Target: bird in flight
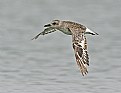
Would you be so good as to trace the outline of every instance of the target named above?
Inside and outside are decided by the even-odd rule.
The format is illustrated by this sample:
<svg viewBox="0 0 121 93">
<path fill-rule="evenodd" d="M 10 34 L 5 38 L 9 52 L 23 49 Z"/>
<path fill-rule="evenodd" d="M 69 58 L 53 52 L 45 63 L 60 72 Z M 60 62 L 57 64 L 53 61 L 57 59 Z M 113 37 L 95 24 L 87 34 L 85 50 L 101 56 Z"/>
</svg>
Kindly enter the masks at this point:
<svg viewBox="0 0 121 93">
<path fill-rule="evenodd" d="M 36 39 L 41 35 L 43 35 L 57 31 L 57 30 L 62 32 L 68 35 L 72 35 L 72 44 L 74 51 L 77 64 L 78 65 L 83 76 L 87 74 L 88 73 L 87 66 L 89 66 L 89 58 L 87 48 L 87 40 L 85 34 L 98 35 L 98 33 L 92 31 L 85 26 L 81 24 L 70 21 L 54 20 L 49 24 L 43 26 L 45 27 L 44 31 L 43 31 L 38 34 L 33 38 L 32 39 L 32 40 Z"/>
</svg>

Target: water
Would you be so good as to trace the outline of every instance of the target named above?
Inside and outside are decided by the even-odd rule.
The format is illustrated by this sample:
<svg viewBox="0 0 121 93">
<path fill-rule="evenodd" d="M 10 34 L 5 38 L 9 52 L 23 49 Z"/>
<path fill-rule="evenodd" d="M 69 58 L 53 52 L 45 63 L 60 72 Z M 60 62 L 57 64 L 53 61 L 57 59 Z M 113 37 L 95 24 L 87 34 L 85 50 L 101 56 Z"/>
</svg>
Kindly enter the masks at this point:
<svg viewBox="0 0 121 93">
<path fill-rule="evenodd" d="M 0 3 L 0 93 L 100 93 L 104 92 L 105 93 L 121 93 L 121 60 L 121 12 L 120 14 L 121 6 L 121 1 L 119 0 L 86 0 L 81 0 L 77 2 L 74 0 L 29 0 L 1 0 Z M 49 22 L 54 19 L 70 20 L 82 23 L 89 27 L 91 29 L 100 34 L 99 36 L 93 36 L 87 35 L 89 48 L 90 60 L 89 72 L 87 76 L 83 77 L 80 73 L 75 61 L 74 55 L 71 42 L 71 36 L 67 36 L 60 32 L 56 32 L 49 35 L 38 37 L 40 38 L 32 42 L 31 39 L 38 33 L 43 30 L 43 25 Z"/>
</svg>

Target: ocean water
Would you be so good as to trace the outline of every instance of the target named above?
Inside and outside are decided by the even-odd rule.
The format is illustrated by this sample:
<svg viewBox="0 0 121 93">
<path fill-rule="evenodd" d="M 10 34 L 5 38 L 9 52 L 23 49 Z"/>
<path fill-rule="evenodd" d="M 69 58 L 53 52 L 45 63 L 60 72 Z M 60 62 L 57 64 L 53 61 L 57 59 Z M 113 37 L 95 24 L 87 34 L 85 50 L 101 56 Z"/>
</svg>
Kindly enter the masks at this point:
<svg viewBox="0 0 121 93">
<path fill-rule="evenodd" d="M 103 93 L 121 93 L 121 11 L 121 0 L 79 0 L 33 0 L 0 0 L 0 93 Z M 58 31 L 59 32 L 52 33 L 44 36 L 40 36 L 37 40 L 31 41 L 31 40 L 35 35 L 44 30 L 43 25 L 49 23 L 52 19 L 70 20 L 81 23 L 85 25 L 89 28 L 98 33 L 99 33 L 99 36 L 95 36 L 87 35 L 88 43 L 88 49 L 90 60 L 90 66 L 88 67 L 89 71 L 88 75 L 83 77 L 80 72 L 75 60 L 71 40 L 71 36 L 68 36 Z"/>
</svg>

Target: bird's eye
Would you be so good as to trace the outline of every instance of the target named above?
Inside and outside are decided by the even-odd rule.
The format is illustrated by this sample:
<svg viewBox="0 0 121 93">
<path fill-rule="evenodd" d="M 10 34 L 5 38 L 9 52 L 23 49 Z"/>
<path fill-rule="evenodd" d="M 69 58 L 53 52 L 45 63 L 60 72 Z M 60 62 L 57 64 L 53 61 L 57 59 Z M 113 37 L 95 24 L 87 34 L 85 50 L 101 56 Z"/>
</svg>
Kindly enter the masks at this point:
<svg viewBox="0 0 121 93">
<path fill-rule="evenodd" d="M 55 21 L 54 23 L 51 24 L 56 25 Z"/>
</svg>

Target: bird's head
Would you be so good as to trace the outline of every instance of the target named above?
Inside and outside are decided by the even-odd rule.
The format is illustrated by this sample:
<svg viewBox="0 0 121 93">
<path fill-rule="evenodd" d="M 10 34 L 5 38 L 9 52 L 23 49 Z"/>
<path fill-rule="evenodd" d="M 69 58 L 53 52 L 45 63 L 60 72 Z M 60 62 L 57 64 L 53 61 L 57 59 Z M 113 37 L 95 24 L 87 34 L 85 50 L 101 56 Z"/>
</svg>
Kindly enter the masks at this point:
<svg viewBox="0 0 121 93">
<path fill-rule="evenodd" d="M 55 28 L 60 26 L 61 21 L 59 20 L 54 20 L 49 24 L 43 26 L 46 27 L 54 27 Z"/>
</svg>

